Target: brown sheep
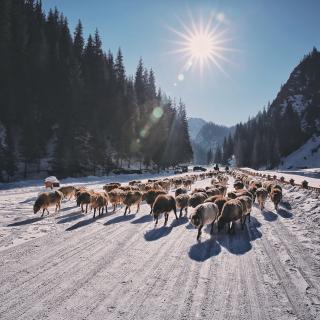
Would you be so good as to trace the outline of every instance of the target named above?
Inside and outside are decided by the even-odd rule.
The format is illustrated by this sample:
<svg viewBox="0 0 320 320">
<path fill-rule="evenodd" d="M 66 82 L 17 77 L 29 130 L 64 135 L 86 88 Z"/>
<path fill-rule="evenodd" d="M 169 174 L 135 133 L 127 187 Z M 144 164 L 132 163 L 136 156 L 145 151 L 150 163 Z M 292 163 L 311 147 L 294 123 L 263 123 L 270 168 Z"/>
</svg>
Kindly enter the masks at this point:
<svg viewBox="0 0 320 320">
<path fill-rule="evenodd" d="M 214 203 L 217 199 L 223 198 L 223 196 L 221 195 L 217 195 L 209 197 L 203 202 L 205 203 L 210 202 Z"/>
<path fill-rule="evenodd" d="M 176 197 L 181 194 L 187 194 L 187 192 L 188 192 L 186 188 L 180 188 L 182 187 L 178 188 L 175 190 L 175 197 Z"/>
<path fill-rule="evenodd" d="M 121 204 L 125 196 L 125 192 L 122 190 L 118 188 L 116 189 L 114 189 L 109 192 L 108 193 L 109 198 L 110 202 L 113 206 L 113 212 L 115 211 L 117 206 Z"/>
<path fill-rule="evenodd" d="M 155 221 L 155 226 L 157 225 L 160 214 L 163 213 L 165 214 L 165 219 L 164 226 L 167 224 L 169 212 L 174 210 L 174 213 L 177 220 L 178 218 L 176 211 L 176 204 L 175 200 L 173 196 L 169 195 L 159 194 L 161 195 L 158 195 L 154 202 L 152 210 L 153 215 L 156 222 Z"/>
<path fill-rule="evenodd" d="M 109 184 L 105 184 L 107 185 L 103 186 L 103 188 L 106 192 L 110 192 L 111 190 L 116 189 L 122 185 L 119 183 L 111 183 Z"/>
<path fill-rule="evenodd" d="M 43 217 L 45 211 L 45 209 L 49 215 L 49 212 L 48 207 L 56 205 L 55 206 L 55 212 L 60 211 L 61 203 L 63 196 L 63 195 L 60 191 L 57 191 L 53 192 L 45 192 L 40 194 L 36 200 L 33 207 L 34 214 L 35 214 L 41 209 L 43 209 L 41 217 Z"/>
<path fill-rule="evenodd" d="M 261 210 L 263 210 L 268 196 L 268 192 L 266 188 L 258 188 L 256 192 L 256 197 Z"/>
<path fill-rule="evenodd" d="M 129 191 L 125 196 L 123 202 L 123 204 L 126 206 L 124 214 L 125 216 L 129 208 L 129 213 L 130 215 L 132 205 L 137 205 L 137 208 L 136 213 L 138 213 L 142 199 L 142 192 L 138 191 Z"/>
<path fill-rule="evenodd" d="M 91 208 L 94 209 L 94 213 L 93 218 L 95 218 L 96 210 L 97 208 L 98 210 L 99 216 L 104 213 L 104 208 L 106 209 L 106 213 L 107 213 L 108 197 L 108 195 L 107 194 L 103 192 L 104 193 L 96 193 L 91 196 Z"/>
<path fill-rule="evenodd" d="M 238 180 L 235 181 L 233 187 L 234 185 L 235 190 L 239 190 L 244 188 L 244 185 L 242 181 Z"/>
<path fill-rule="evenodd" d="M 274 204 L 275 208 L 275 210 L 278 210 L 279 203 L 281 202 L 282 198 L 282 190 L 281 190 L 277 188 L 272 188 L 270 195 L 271 200 Z"/>
<path fill-rule="evenodd" d="M 176 205 L 179 210 L 180 208 L 180 216 L 178 217 L 182 217 L 182 210 L 185 209 L 185 214 L 187 215 L 188 206 L 189 200 L 189 195 L 185 194 L 181 194 L 177 196 L 176 195 L 175 201 L 176 199 Z"/>
<path fill-rule="evenodd" d="M 219 210 L 216 204 L 212 203 L 205 203 L 198 205 L 195 209 L 195 211 L 191 214 L 190 219 L 191 223 L 196 227 L 198 228 L 197 240 L 199 240 L 202 232 L 201 231 L 204 225 L 209 224 L 211 224 L 211 229 L 210 234 L 213 234 L 213 230 L 214 224 L 218 216 L 219 212 Z"/>
<path fill-rule="evenodd" d="M 210 188 L 206 190 L 206 194 L 209 196 L 222 195 L 222 192 L 217 188 Z"/>
<path fill-rule="evenodd" d="M 202 192 L 200 192 L 192 194 L 190 198 L 189 199 L 189 206 L 193 207 L 194 208 L 205 201 L 208 197 L 206 193 Z"/>
<path fill-rule="evenodd" d="M 232 230 L 233 234 L 235 232 L 235 228 L 234 224 L 236 220 L 241 220 L 241 226 L 243 230 L 244 225 L 242 219 L 243 221 L 243 215 L 241 202 L 237 199 L 233 199 L 228 201 L 223 206 L 221 215 L 218 218 L 218 231 L 220 231 L 227 223 L 228 227 L 228 230 L 229 234 Z"/>
<path fill-rule="evenodd" d="M 166 194 L 166 192 L 162 190 L 156 190 L 152 189 L 143 194 L 142 199 L 144 202 L 145 200 L 147 204 L 150 205 L 151 209 L 150 214 L 152 213 L 152 207 L 154 202 L 158 195 L 162 195 Z"/>
<path fill-rule="evenodd" d="M 94 192 L 86 190 L 84 191 L 80 191 L 77 195 L 76 202 L 77 200 L 77 206 L 81 206 L 81 211 L 84 212 L 83 206 L 85 203 L 86 207 L 85 214 L 88 210 L 88 206 L 91 202 L 91 197 L 94 193 Z"/>
<path fill-rule="evenodd" d="M 191 188 L 193 181 L 190 179 L 185 179 L 187 180 L 183 180 L 183 183 L 184 187 L 185 187 L 190 190 L 191 190 Z"/>
<path fill-rule="evenodd" d="M 196 188 L 192 190 L 191 194 L 193 195 L 193 194 L 201 192 L 206 193 L 206 189 L 202 188 Z"/>
<path fill-rule="evenodd" d="M 221 196 L 214 201 L 214 202 L 217 206 L 219 210 L 219 216 L 221 215 L 222 211 L 222 209 L 224 205 L 229 199 Z"/>
<path fill-rule="evenodd" d="M 64 198 L 67 198 L 68 196 L 68 200 L 71 200 L 74 196 L 75 198 L 76 188 L 73 186 L 65 186 L 60 188 L 59 187 L 58 191 L 62 192 Z"/>
<path fill-rule="evenodd" d="M 244 221 L 245 223 L 246 217 L 247 215 L 250 223 L 251 218 L 250 220 L 251 209 L 252 210 L 253 201 L 251 196 L 244 195 L 237 198 L 240 202 L 241 202 L 243 211 Z"/>
</svg>

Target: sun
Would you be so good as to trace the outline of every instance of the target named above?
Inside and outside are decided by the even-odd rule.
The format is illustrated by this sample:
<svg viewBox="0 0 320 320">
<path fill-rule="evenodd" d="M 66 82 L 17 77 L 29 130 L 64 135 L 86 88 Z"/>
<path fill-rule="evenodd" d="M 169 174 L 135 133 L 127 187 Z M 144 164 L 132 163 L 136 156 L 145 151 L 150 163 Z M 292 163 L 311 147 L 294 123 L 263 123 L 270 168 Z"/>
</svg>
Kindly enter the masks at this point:
<svg viewBox="0 0 320 320">
<path fill-rule="evenodd" d="M 179 20 L 183 30 L 174 29 L 169 27 L 169 29 L 178 35 L 178 39 L 173 41 L 178 48 L 174 49 L 171 53 L 182 54 L 185 59 L 184 72 L 189 70 L 192 67 L 199 67 L 200 72 L 203 73 L 205 67 L 209 67 L 213 65 L 226 75 L 227 74 L 223 67 L 223 62 L 231 63 L 226 56 L 226 51 L 236 51 L 225 44 L 231 40 L 226 37 L 227 29 L 223 23 L 225 18 L 224 14 L 220 13 L 215 15 L 211 15 L 205 23 L 203 17 L 200 17 L 199 21 L 195 21 L 190 13 L 190 26 L 187 26 L 185 22 Z"/>
</svg>

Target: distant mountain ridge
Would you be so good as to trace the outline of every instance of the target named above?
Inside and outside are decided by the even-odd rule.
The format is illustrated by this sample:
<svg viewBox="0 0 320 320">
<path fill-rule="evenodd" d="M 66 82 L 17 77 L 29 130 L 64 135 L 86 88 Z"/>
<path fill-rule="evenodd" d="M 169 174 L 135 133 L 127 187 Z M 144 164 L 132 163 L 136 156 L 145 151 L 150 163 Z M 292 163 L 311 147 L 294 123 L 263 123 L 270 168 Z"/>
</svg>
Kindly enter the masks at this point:
<svg viewBox="0 0 320 320">
<path fill-rule="evenodd" d="M 234 128 L 216 124 L 212 122 L 208 122 L 200 118 L 189 118 L 188 120 L 189 134 L 194 154 L 194 163 L 201 164 L 205 164 L 207 160 L 207 152 L 211 149 L 215 153 L 217 147 L 223 143 L 224 138 L 233 132 Z"/>
</svg>

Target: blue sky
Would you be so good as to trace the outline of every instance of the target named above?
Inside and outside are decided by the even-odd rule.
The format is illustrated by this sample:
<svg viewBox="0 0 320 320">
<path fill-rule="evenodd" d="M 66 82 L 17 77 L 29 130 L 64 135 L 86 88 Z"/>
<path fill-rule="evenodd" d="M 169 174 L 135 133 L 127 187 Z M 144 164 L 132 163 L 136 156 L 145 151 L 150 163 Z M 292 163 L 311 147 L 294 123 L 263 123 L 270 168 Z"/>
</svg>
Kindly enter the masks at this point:
<svg viewBox="0 0 320 320">
<path fill-rule="evenodd" d="M 220 124 L 231 125 L 247 120 L 275 98 L 281 84 L 287 80 L 290 73 L 304 55 L 314 47 L 320 48 L 320 21 L 319 17 L 320 1 L 316 0 L 210 0 L 158 0 L 43 0 L 43 6 L 46 11 L 55 6 L 66 15 L 72 32 L 79 18 L 82 22 L 86 36 L 98 28 L 102 38 L 104 49 L 116 52 L 118 47 L 122 47 L 126 69 L 129 74 L 133 74 L 140 56 L 144 59 L 145 67 L 152 67 L 156 76 L 157 84 L 168 94 L 177 99 L 181 98 L 186 104 L 188 116 L 197 117 Z M 189 11 L 197 23 L 201 17 L 206 22 L 212 12 L 215 18 L 222 13 L 225 18 L 220 24 L 218 30 L 225 31 L 224 38 L 230 40 L 223 45 L 237 51 L 227 51 L 223 55 L 230 63 L 220 59 L 219 63 L 227 75 L 211 64 L 200 73 L 196 66 L 184 73 L 184 80 L 180 82 L 177 78 L 182 72 L 185 61 L 181 54 L 169 54 L 169 52 L 180 47 L 173 42 L 180 39 L 170 28 L 184 32 L 179 19 L 190 27 L 191 23 Z M 215 19 L 214 24 L 219 23 Z"/>
</svg>

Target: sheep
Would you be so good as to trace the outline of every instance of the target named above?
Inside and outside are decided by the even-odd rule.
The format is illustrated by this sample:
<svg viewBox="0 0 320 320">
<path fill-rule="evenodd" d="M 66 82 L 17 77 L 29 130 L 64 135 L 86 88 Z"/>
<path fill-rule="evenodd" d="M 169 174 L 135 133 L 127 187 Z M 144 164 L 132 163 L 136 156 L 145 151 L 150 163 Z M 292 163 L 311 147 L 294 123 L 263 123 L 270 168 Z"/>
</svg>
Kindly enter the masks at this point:
<svg viewBox="0 0 320 320">
<path fill-rule="evenodd" d="M 105 184 L 107 185 L 103 186 L 103 188 L 106 192 L 110 192 L 111 190 L 116 189 L 122 185 L 119 183 L 111 183 L 109 184 Z"/>
<path fill-rule="evenodd" d="M 171 186 L 171 182 L 167 180 L 161 180 L 163 181 L 159 181 L 158 183 L 162 189 L 166 191 L 167 192 L 169 191 Z"/>
<path fill-rule="evenodd" d="M 222 195 L 222 192 L 217 188 L 210 188 L 206 190 L 206 194 L 209 196 Z"/>
<path fill-rule="evenodd" d="M 206 193 L 206 189 L 202 188 L 196 188 L 192 190 L 191 194 L 194 195 L 192 194 L 203 192 L 201 193 Z"/>
<path fill-rule="evenodd" d="M 113 206 L 113 212 L 115 212 L 117 206 L 121 204 L 125 195 L 125 192 L 122 190 L 118 188 L 116 189 L 114 189 L 109 192 L 108 193 L 109 198 L 110 202 Z"/>
<path fill-rule="evenodd" d="M 63 195 L 64 198 L 70 198 L 67 200 L 71 200 L 73 196 L 74 197 L 75 197 L 76 189 L 74 186 L 65 186 L 58 189 L 58 191 L 60 191 Z"/>
<path fill-rule="evenodd" d="M 83 206 L 85 203 L 86 207 L 85 214 L 88 210 L 88 206 L 91 202 L 91 196 L 95 193 L 91 191 L 83 190 L 85 191 L 80 191 L 77 195 L 76 202 L 77 200 L 77 206 L 81 206 L 81 210 L 83 214 L 84 211 Z"/>
<path fill-rule="evenodd" d="M 175 197 L 176 197 L 181 194 L 187 194 L 187 192 L 188 192 L 186 188 L 180 188 L 182 187 L 178 188 L 175 190 Z"/>
<path fill-rule="evenodd" d="M 165 195 L 166 193 L 166 192 L 162 190 L 158 190 L 152 189 L 143 194 L 142 199 L 144 202 L 145 200 L 147 204 L 150 205 L 151 209 L 150 214 L 152 213 L 152 207 L 154 202 L 158 195 Z"/>
<path fill-rule="evenodd" d="M 124 206 L 125 204 L 126 206 L 124 214 L 125 216 L 127 212 L 127 209 L 129 209 L 129 214 L 131 211 L 131 206 L 133 205 L 137 205 L 137 208 L 136 213 L 138 213 L 142 199 L 142 192 L 138 191 L 129 191 L 125 196 L 123 202 Z"/>
<path fill-rule="evenodd" d="M 191 188 L 193 181 L 190 179 L 185 179 L 187 180 L 183 180 L 183 183 L 184 187 L 185 187 L 190 190 L 191 190 Z"/>
<path fill-rule="evenodd" d="M 94 213 L 93 218 L 95 218 L 96 210 L 97 209 L 98 209 L 99 217 L 104 211 L 104 206 L 107 214 L 108 196 L 107 194 L 103 192 L 104 193 L 96 193 L 91 196 L 91 209 L 94 209 Z"/>
<path fill-rule="evenodd" d="M 43 209 L 41 217 L 43 217 L 45 211 L 45 209 L 49 215 L 49 212 L 48 207 L 56 205 L 55 206 L 55 212 L 60 211 L 61 203 L 63 196 L 62 192 L 58 191 L 52 192 L 45 192 L 40 194 L 36 200 L 33 207 L 34 214 L 35 214 L 41 209 Z"/>
<path fill-rule="evenodd" d="M 208 197 L 206 193 L 202 192 L 200 192 L 192 194 L 190 198 L 189 199 L 189 206 L 193 207 L 194 208 L 205 201 Z"/>
<path fill-rule="evenodd" d="M 131 180 L 133 181 L 129 181 L 128 185 L 129 183 L 129 186 L 133 186 L 141 183 L 141 180 Z"/>
<path fill-rule="evenodd" d="M 262 187 L 263 188 L 258 188 L 256 192 L 256 197 L 259 204 L 261 210 L 263 210 L 265 205 L 266 200 L 268 196 L 268 192 L 267 189 Z"/>
<path fill-rule="evenodd" d="M 255 202 L 256 196 L 257 187 L 254 185 L 252 186 L 250 186 L 248 190 L 252 195 L 253 199 L 253 203 Z"/>
<path fill-rule="evenodd" d="M 275 210 L 278 210 L 278 206 L 282 199 L 282 190 L 281 190 L 277 188 L 272 188 L 270 195 L 271 200 L 274 204 L 275 208 Z"/>
<path fill-rule="evenodd" d="M 237 198 L 241 203 L 242 205 L 244 219 L 243 223 L 245 223 L 246 218 L 248 215 L 249 223 L 251 220 L 250 216 L 251 212 L 253 203 L 252 197 L 250 196 L 244 195 Z"/>
<path fill-rule="evenodd" d="M 176 203 L 177 208 L 180 209 L 180 216 L 178 217 L 182 217 L 182 210 L 185 209 L 186 216 L 187 214 L 188 206 L 189 202 L 189 195 L 185 194 L 181 194 L 175 197 Z"/>
<path fill-rule="evenodd" d="M 217 199 L 224 197 L 221 195 L 213 195 L 215 196 L 211 196 L 206 199 L 205 199 L 204 203 L 210 202 L 214 203 Z"/>
<path fill-rule="evenodd" d="M 221 215 L 222 211 L 222 209 L 224 205 L 229 199 L 225 197 L 224 197 L 221 196 L 217 198 L 214 202 L 217 206 L 219 210 L 219 216 Z"/>
<path fill-rule="evenodd" d="M 241 226 L 243 230 L 244 225 L 242 221 L 243 217 L 243 211 L 241 202 L 237 199 L 233 199 L 228 201 L 224 204 L 224 205 L 222 209 L 221 215 L 219 215 L 218 220 L 218 231 L 222 231 L 221 230 L 227 223 L 228 227 L 228 232 L 230 233 L 231 231 L 235 232 L 235 228 L 234 225 L 235 221 L 240 219 L 241 221 Z M 231 222 L 231 227 L 230 225 Z"/>
<path fill-rule="evenodd" d="M 175 200 L 173 196 L 164 194 L 159 194 L 161 195 L 158 195 L 154 202 L 152 209 L 153 216 L 156 222 L 155 221 L 155 226 L 157 225 L 160 213 L 164 213 L 165 215 L 165 219 L 164 226 L 166 226 L 168 219 L 169 212 L 173 210 L 176 218 L 178 221 L 178 217 L 176 211 L 176 204 Z"/>
<path fill-rule="evenodd" d="M 196 227 L 198 228 L 197 240 L 199 240 L 201 236 L 203 226 L 207 224 L 211 224 L 211 229 L 210 234 L 213 234 L 213 230 L 214 224 L 218 216 L 219 212 L 218 206 L 216 204 L 212 203 L 205 203 L 198 205 L 195 209 L 195 211 L 191 214 L 190 219 L 191 223 Z"/>
<path fill-rule="evenodd" d="M 235 190 L 239 190 L 244 188 L 244 186 L 243 182 L 239 180 L 235 180 L 234 185 L 233 185 L 235 189 Z"/>
<path fill-rule="evenodd" d="M 174 188 L 177 188 L 181 186 L 182 184 L 182 179 L 178 178 L 174 178 L 176 179 L 173 179 L 172 183 L 173 183 Z"/>
</svg>

